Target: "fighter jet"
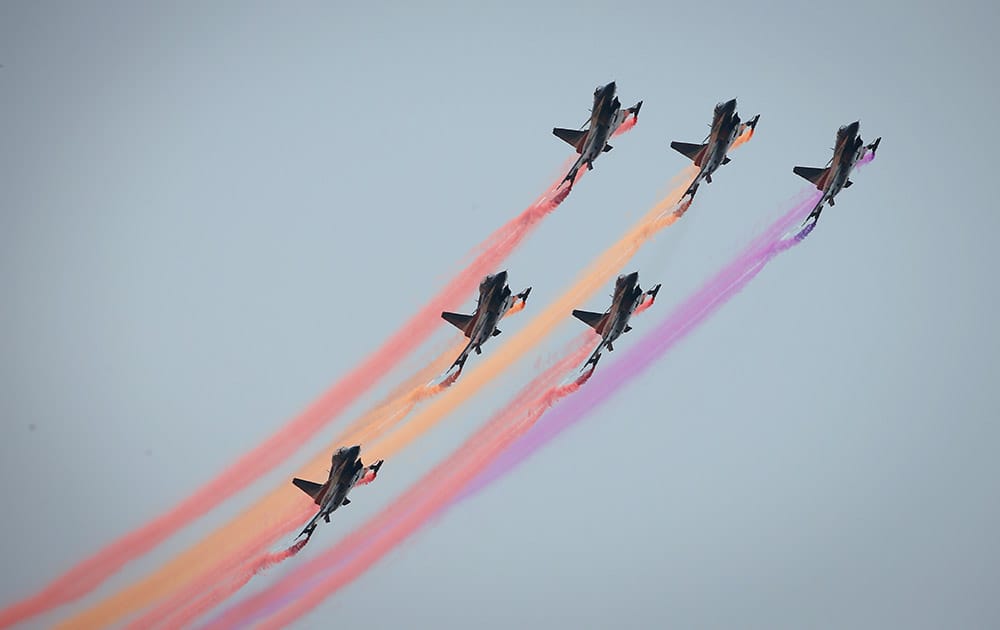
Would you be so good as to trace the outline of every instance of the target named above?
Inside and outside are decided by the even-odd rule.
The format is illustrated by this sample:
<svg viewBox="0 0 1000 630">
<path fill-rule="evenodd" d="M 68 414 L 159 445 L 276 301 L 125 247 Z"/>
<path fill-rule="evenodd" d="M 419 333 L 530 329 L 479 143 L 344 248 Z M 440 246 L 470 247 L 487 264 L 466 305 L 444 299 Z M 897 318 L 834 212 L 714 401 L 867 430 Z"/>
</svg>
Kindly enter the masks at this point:
<svg viewBox="0 0 1000 630">
<path fill-rule="evenodd" d="M 590 326 L 603 337 L 598 346 L 584 365 L 584 369 L 588 365 L 596 366 L 603 348 L 613 351 L 613 342 L 622 334 L 631 331 L 628 321 L 636 309 L 648 298 L 654 301 L 661 285 L 657 285 L 645 293 L 638 284 L 638 271 L 627 275 L 621 275 L 617 278 L 610 308 L 604 314 L 574 309 L 573 316 Z"/>
<path fill-rule="evenodd" d="M 874 154 L 880 142 L 881 136 L 865 147 L 859 132 L 860 122 L 856 121 L 838 128 L 833 156 L 826 168 L 795 166 L 793 172 L 813 183 L 817 189 L 823 191 L 823 195 L 804 223 L 812 219 L 817 222 L 824 204 L 828 201 L 830 206 L 835 206 L 834 197 L 844 188 L 850 187 L 853 183 L 848 178 L 855 165 L 869 151 Z"/>
<path fill-rule="evenodd" d="M 585 164 L 589 171 L 593 169 L 593 162 L 601 153 L 610 151 L 613 147 L 606 142 L 629 115 L 638 116 L 642 101 L 630 108 L 622 111 L 620 102 L 615 94 L 617 84 L 613 81 L 604 86 L 598 86 L 594 93 L 594 103 L 591 112 L 589 129 L 575 130 L 560 128 L 553 128 L 553 134 L 573 146 L 580 155 L 562 182 L 568 182 L 571 188 L 580 168 Z"/>
<path fill-rule="evenodd" d="M 346 497 L 353 487 L 369 483 L 375 479 L 384 460 L 380 460 L 369 466 L 364 467 L 359 457 L 361 446 L 356 445 L 349 447 L 342 447 L 333 453 L 328 480 L 322 484 L 298 478 L 293 479 L 293 484 L 314 499 L 315 503 L 320 506 L 319 512 L 312 518 L 299 535 L 311 536 L 321 517 L 329 524 L 331 514 L 342 505 L 348 505 L 351 501 Z"/>
<path fill-rule="evenodd" d="M 691 159 L 700 171 L 685 193 L 693 198 L 702 179 L 712 183 L 712 175 L 720 165 L 728 164 L 731 160 L 726 155 L 736 138 L 748 128 L 754 129 L 759 118 L 759 114 L 743 125 L 736 111 L 736 98 L 724 103 L 719 103 L 715 106 L 713 120 L 710 133 L 703 145 L 672 141 L 670 147 Z"/>
<path fill-rule="evenodd" d="M 479 296 L 475 312 L 470 315 L 442 311 L 442 318 L 461 330 L 469 340 L 468 344 L 449 369 L 458 366 L 461 370 L 471 350 L 475 350 L 476 354 L 481 354 L 481 345 L 491 338 L 502 333 L 496 326 L 498 322 L 514 304 L 515 298 L 525 302 L 531 290 L 531 286 L 514 297 L 507 283 L 507 271 L 502 271 L 494 275 L 487 275 L 481 282 L 479 289 Z"/>
</svg>

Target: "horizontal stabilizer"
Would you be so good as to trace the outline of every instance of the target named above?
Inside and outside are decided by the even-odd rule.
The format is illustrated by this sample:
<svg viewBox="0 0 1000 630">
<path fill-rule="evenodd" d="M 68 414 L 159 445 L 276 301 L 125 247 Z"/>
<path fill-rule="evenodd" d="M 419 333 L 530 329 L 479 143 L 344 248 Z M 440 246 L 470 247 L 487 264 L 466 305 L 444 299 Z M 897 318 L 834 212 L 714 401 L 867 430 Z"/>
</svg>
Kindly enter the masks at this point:
<svg viewBox="0 0 1000 630">
<path fill-rule="evenodd" d="M 806 167 L 800 166 L 793 167 L 793 172 L 816 185 L 818 188 L 822 188 L 822 182 L 829 171 L 829 168 Z"/>
<path fill-rule="evenodd" d="M 315 500 L 322 489 L 323 485 L 314 482 L 298 478 L 293 478 L 293 484 Z"/>
<path fill-rule="evenodd" d="M 468 327 L 473 317 L 472 315 L 468 315 L 450 312 L 442 312 L 442 318 L 444 319 L 469 336 Z"/>
<path fill-rule="evenodd" d="M 560 128 L 554 128 L 552 133 L 575 148 L 579 154 L 580 153 L 585 139 L 588 132 L 585 130 L 575 130 Z"/>
<path fill-rule="evenodd" d="M 699 158 L 702 151 L 708 144 L 696 144 L 673 141 L 670 145 L 673 149 L 688 157 L 690 159 L 695 162 L 695 166 L 701 166 Z"/>
<path fill-rule="evenodd" d="M 573 310 L 572 315 L 589 326 L 597 330 L 600 325 L 601 321 L 604 316 L 603 314 L 581 310 Z"/>
</svg>

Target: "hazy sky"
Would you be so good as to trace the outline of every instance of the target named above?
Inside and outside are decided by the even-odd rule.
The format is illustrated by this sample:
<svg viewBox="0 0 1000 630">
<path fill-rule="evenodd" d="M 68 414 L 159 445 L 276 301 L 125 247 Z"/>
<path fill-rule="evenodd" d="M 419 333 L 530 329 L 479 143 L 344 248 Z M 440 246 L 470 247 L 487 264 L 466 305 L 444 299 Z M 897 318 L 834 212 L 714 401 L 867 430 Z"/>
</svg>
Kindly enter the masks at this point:
<svg viewBox="0 0 1000 630">
<path fill-rule="evenodd" d="M 748 289 L 614 400 L 501 483 L 438 521 L 301 621 L 301 626 L 369 627 L 986 628 L 1000 624 L 1000 489 L 997 300 L 992 122 L 997 113 L 997 8 L 989 2 L 720 3 L 578 3 L 172 3 L 157 9 L 130 3 L 5 3 L 0 6 L 0 402 L 0 496 L 3 502 L 1 605 L 28 595 L 90 553 L 167 509 L 272 432 L 375 348 L 454 274 L 470 249 L 544 190 L 571 151 L 550 129 L 584 122 L 595 86 L 616 79 L 623 104 L 645 100 L 639 121 L 507 263 L 512 287 L 534 286 L 528 310 L 504 325 L 513 334 L 658 199 L 686 162 L 668 143 L 703 139 L 715 102 L 738 96 L 742 117 L 761 114 L 756 136 L 700 193 L 688 216 L 647 245 L 631 265 L 645 284 L 664 283 L 656 307 L 625 346 L 720 266 L 806 186 L 790 169 L 827 163 L 837 127 L 860 118 L 865 141 L 883 136 L 877 160 L 854 178 L 804 245 L 775 260 Z M 383 470 L 303 553 L 316 553 L 387 503 L 489 416 L 581 323 L 569 319 L 558 335 Z M 329 441 L 346 416 L 287 465 L 109 581 L 101 596 L 158 565 L 243 507 Z M 407 367 L 413 368 L 456 334 L 446 324 Z M 256 589 L 283 573 L 282 566 L 252 583 Z M 603 310 L 606 291 L 580 307 Z"/>
</svg>

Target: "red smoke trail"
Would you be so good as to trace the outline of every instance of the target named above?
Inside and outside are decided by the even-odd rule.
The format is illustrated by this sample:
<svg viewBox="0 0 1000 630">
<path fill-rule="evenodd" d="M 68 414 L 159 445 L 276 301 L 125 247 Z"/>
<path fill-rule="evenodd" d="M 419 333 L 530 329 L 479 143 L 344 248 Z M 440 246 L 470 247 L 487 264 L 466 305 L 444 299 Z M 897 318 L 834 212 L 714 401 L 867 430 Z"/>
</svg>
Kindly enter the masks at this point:
<svg viewBox="0 0 1000 630">
<path fill-rule="evenodd" d="M 248 582 L 256 575 L 298 554 L 306 545 L 311 540 L 307 537 L 278 552 L 268 552 L 240 565 L 238 577 L 232 578 L 227 590 L 217 589 L 205 593 L 203 589 L 197 591 L 189 587 L 181 593 L 170 598 L 127 626 L 128 630 L 141 630 L 158 626 L 173 628 L 187 627 L 201 614 L 200 610 L 209 610 Z M 182 608 L 178 608 L 183 602 L 198 598 L 194 603 Z"/>
<path fill-rule="evenodd" d="M 247 486 L 282 462 L 324 425 L 370 388 L 399 361 L 426 339 L 440 323 L 440 312 L 452 308 L 475 290 L 483 276 L 496 270 L 499 265 L 520 243 L 532 227 L 560 204 L 569 193 L 554 183 L 526 210 L 493 233 L 486 242 L 495 244 L 486 248 L 422 309 L 359 366 L 326 391 L 314 402 L 270 437 L 172 509 L 108 545 L 55 579 L 39 592 L 0 611 L 0 627 L 6 627 L 47 611 L 89 593 L 125 564 L 148 551 L 180 529 Z M 616 136 L 630 129 L 636 122 L 630 118 L 616 131 Z"/>
</svg>

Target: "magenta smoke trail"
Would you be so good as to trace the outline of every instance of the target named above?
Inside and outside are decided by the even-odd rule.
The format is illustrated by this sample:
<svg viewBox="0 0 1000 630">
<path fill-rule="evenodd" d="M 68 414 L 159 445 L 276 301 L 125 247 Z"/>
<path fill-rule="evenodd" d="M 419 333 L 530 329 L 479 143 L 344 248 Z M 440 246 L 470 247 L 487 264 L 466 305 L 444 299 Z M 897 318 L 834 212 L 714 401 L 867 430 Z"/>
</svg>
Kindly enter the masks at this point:
<svg viewBox="0 0 1000 630">
<path fill-rule="evenodd" d="M 605 369 L 597 370 L 586 386 L 551 412 L 546 420 L 538 424 L 500 455 L 489 468 L 469 483 L 455 501 L 460 501 L 477 493 L 511 471 L 536 451 L 610 398 L 621 386 L 643 372 L 654 362 L 748 284 L 773 258 L 802 241 L 811 231 L 814 224 L 810 224 L 793 237 L 783 238 L 815 205 L 819 197 L 818 192 L 795 207 L 776 221 L 741 254 L 687 300 L 678 307 L 653 330 L 632 345 L 627 353 Z"/>
<path fill-rule="evenodd" d="M 812 223 L 790 239 L 783 237 L 801 221 L 815 205 L 819 197 L 818 193 L 811 195 L 774 222 L 739 255 L 641 339 L 617 362 L 598 370 L 586 385 L 551 411 L 547 420 L 536 425 L 514 443 L 428 520 L 439 518 L 449 509 L 462 500 L 478 492 L 510 471 L 561 432 L 582 418 L 617 392 L 621 386 L 642 372 L 743 288 L 775 257 L 804 239 L 812 229 Z M 302 595 L 348 562 L 372 540 L 407 516 L 398 513 L 394 519 L 367 533 L 366 539 L 339 557 L 320 573 L 305 581 L 292 591 L 266 604 L 245 622 L 253 623 L 270 616 Z"/>
</svg>

